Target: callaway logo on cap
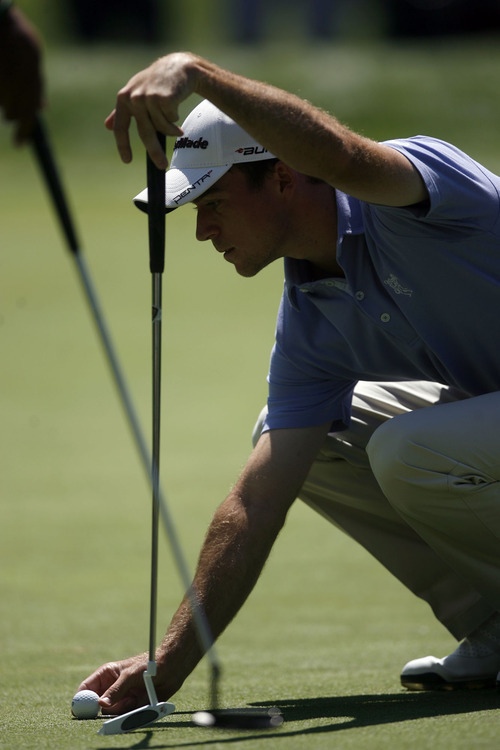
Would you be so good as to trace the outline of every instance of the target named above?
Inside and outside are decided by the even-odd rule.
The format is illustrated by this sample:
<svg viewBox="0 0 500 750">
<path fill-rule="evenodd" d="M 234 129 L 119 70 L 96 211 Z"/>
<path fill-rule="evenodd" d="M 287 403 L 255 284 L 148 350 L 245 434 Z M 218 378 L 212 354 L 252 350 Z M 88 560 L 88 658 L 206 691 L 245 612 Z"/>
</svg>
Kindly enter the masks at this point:
<svg viewBox="0 0 500 750">
<path fill-rule="evenodd" d="M 166 193 L 165 202 L 167 212 L 179 206 L 196 199 L 226 173 L 234 164 L 274 158 L 273 154 L 259 144 L 231 119 L 207 100 L 204 100 L 190 113 L 182 125 L 183 135 L 176 140 L 170 165 L 166 173 L 165 186 Z M 138 207 L 147 212 L 148 193 L 146 188 L 134 198 L 134 202 Z"/>
</svg>

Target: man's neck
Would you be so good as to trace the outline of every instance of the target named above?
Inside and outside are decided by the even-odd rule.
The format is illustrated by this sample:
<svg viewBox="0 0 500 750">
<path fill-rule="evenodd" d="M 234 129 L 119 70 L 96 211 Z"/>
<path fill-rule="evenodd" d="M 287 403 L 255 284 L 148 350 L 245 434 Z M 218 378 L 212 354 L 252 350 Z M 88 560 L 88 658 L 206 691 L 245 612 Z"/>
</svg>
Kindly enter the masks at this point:
<svg viewBox="0 0 500 750">
<path fill-rule="evenodd" d="M 337 219 L 337 209 L 334 190 L 329 189 L 328 193 L 323 193 L 321 200 L 317 200 L 311 207 L 311 211 L 307 213 L 307 221 L 303 227 L 302 238 L 300 232 L 297 233 L 296 239 L 297 245 L 294 257 L 309 261 L 311 269 L 311 275 L 316 279 L 332 277 L 344 277 L 344 273 L 337 261 L 336 253 L 338 228 Z"/>
<path fill-rule="evenodd" d="M 343 270 L 336 260 L 336 251 L 334 246 L 330 251 L 331 255 L 324 260 L 320 260 L 317 262 L 310 261 L 312 272 L 314 279 L 337 277 L 344 277 L 345 275 Z"/>
</svg>

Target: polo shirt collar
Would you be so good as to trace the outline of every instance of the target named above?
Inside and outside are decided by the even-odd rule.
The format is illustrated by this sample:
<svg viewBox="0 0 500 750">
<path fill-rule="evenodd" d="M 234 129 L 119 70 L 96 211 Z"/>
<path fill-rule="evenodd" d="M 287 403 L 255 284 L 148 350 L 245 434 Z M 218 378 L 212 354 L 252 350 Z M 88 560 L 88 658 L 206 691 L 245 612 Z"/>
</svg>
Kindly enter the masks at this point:
<svg viewBox="0 0 500 750">
<path fill-rule="evenodd" d="M 360 234 L 364 232 L 364 224 L 362 214 L 362 202 L 340 191 L 336 190 L 337 210 L 338 234 L 338 239 L 340 242 L 344 235 L 353 234 Z"/>
<path fill-rule="evenodd" d="M 362 213 L 362 205 L 360 201 L 336 189 L 338 233 L 337 240 L 337 259 L 340 263 L 339 254 L 344 236 L 364 233 L 364 227 Z M 296 287 L 307 285 L 313 286 L 315 282 L 309 261 L 285 257 L 284 261 L 285 279 L 285 290 L 292 306 L 297 308 L 296 295 Z"/>
</svg>

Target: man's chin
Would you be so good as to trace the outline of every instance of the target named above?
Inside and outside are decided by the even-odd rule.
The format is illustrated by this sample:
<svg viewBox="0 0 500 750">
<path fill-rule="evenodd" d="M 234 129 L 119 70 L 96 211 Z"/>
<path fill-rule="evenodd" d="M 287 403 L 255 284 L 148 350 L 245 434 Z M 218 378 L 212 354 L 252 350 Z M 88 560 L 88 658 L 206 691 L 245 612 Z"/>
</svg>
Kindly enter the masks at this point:
<svg viewBox="0 0 500 750">
<path fill-rule="evenodd" d="M 229 259 L 229 262 L 233 264 L 236 271 L 239 275 L 245 278 L 251 278 L 259 274 L 261 270 L 271 263 L 258 264 L 248 264 L 238 263 L 237 261 Z"/>
<path fill-rule="evenodd" d="M 239 267 L 235 265 L 235 269 L 238 274 L 239 275 L 245 278 L 251 278 L 255 276 L 260 272 L 261 268 L 253 269 L 243 268 L 239 268 Z"/>
</svg>

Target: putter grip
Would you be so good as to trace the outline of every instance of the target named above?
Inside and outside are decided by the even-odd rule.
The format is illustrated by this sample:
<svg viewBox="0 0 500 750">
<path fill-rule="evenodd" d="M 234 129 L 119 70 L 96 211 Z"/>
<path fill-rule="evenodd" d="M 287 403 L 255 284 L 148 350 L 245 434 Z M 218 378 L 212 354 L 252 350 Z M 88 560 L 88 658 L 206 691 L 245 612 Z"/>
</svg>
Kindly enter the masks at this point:
<svg viewBox="0 0 500 750">
<path fill-rule="evenodd" d="M 41 116 L 37 115 L 34 129 L 32 137 L 34 150 L 36 154 L 37 160 L 52 198 L 53 203 L 69 248 L 76 255 L 79 251 L 79 247 L 73 222 L 70 213 L 60 177 Z"/>
<path fill-rule="evenodd" d="M 162 273 L 164 269 L 165 239 L 165 170 L 157 168 L 149 156 L 147 154 L 147 176 L 148 198 L 148 219 L 149 241 L 150 269 L 152 273 Z M 165 136 L 161 133 L 156 133 L 162 149 L 165 150 L 166 140 Z"/>
</svg>

